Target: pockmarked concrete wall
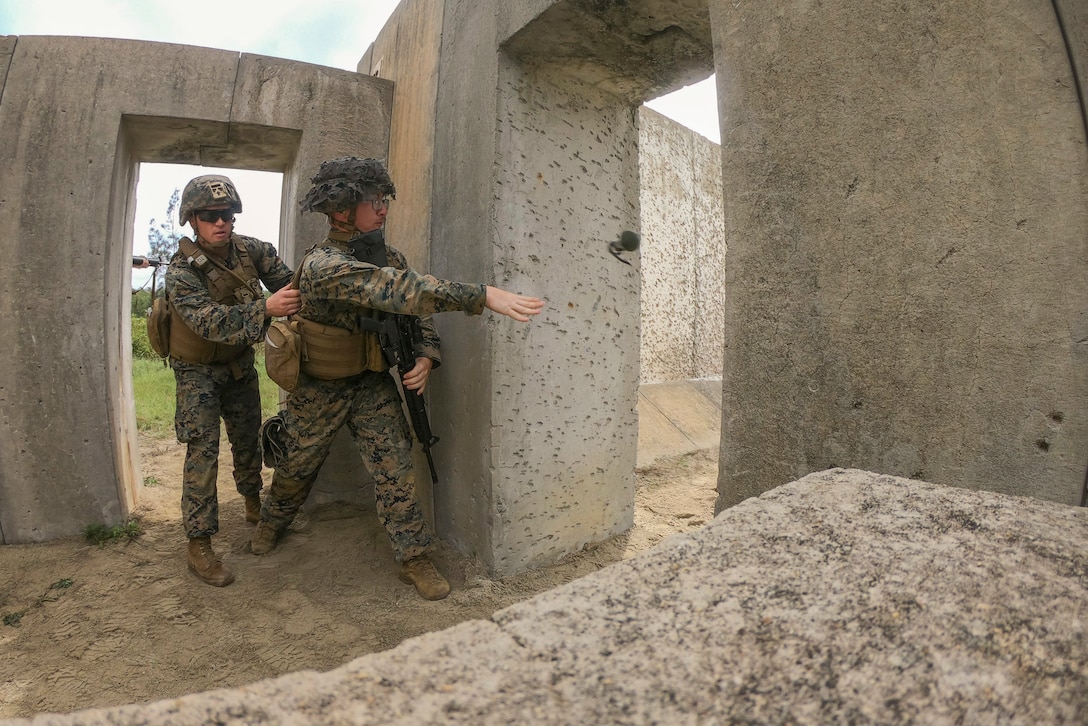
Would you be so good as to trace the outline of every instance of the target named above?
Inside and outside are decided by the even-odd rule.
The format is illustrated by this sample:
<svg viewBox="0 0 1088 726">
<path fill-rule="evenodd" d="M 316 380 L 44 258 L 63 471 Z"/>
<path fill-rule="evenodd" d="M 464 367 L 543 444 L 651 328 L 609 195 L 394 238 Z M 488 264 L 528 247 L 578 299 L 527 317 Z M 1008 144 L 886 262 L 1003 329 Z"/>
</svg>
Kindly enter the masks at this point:
<svg viewBox="0 0 1088 726">
<path fill-rule="evenodd" d="M 672 536 L 654 549 L 479 620 L 406 641 L 392 650 L 363 657 L 327 673 L 302 672 L 245 686 L 152 703 L 11 721 L 11 726 L 244 723 L 328 724 L 451 723 L 493 724 L 652 723 L 1084 723 L 1088 718 L 1088 509 L 852 470 L 818 472 L 737 505 L 691 534 Z"/>
<path fill-rule="evenodd" d="M 430 273 L 449 279 L 484 282 L 547 298 L 549 309 L 526 327 L 506 319 L 440 315 L 444 362 L 430 387 L 432 428 L 442 441 L 433 449 L 441 481 L 434 494 L 436 527 L 441 535 L 501 575 L 539 565 L 625 530 L 631 524 L 637 435 L 639 266 L 626 267 L 607 254 L 607 244 L 623 230 L 639 228 L 637 107 L 643 100 L 709 74 L 712 56 L 705 10 L 672 3 L 642 3 L 620 10 L 563 2 L 442 4 L 441 34 L 420 33 L 413 13 L 434 3 L 403 2 L 359 65 L 397 81 L 397 105 L 403 101 L 401 77 L 422 96 L 434 93 Z M 436 73 L 421 74 L 386 60 L 398 57 L 438 58 Z M 655 56 L 658 64 L 629 64 L 626 60 Z M 587 64 L 581 53 L 586 46 L 598 54 Z"/>
<path fill-rule="evenodd" d="M 448 536 L 501 576 L 553 561 L 563 555 L 626 530 L 633 522 L 633 459 L 637 444 L 637 370 L 624 353 L 638 348 L 638 268 L 619 265 L 606 254 L 606 243 L 623 229 L 638 227 L 637 126 L 619 99 L 572 78 L 559 83 L 528 57 L 517 63 L 496 51 L 495 17 L 502 10 L 485 3 L 446 17 L 440 78 L 435 169 L 434 238 L 463 240 L 473 248 L 467 256 L 453 247 L 432 250 L 434 265 L 456 279 L 477 279 L 548 299 L 548 310 L 525 327 L 506 319 L 448 321 L 451 376 L 475 380 L 480 391 L 436 392 L 437 409 L 464 412 L 466 396 L 490 401 L 490 407 L 469 417 L 484 451 L 457 447 L 453 470 L 473 472 L 457 479 L 478 482 L 477 489 L 454 492 L 438 501 L 439 520 Z M 461 36 L 462 26 L 487 42 L 479 47 Z"/>
<path fill-rule="evenodd" d="M 721 146 L 645 106 L 639 112 L 639 150 L 641 229 L 641 314 L 640 384 L 721 377 L 724 322 L 724 274 L 727 250 L 723 222 Z"/>
<path fill-rule="evenodd" d="M 34 542 L 79 532 L 89 524 L 116 524 L 134 508 L 141 484 L 130 371 L 130 272 L 135 192 L 140 161 L 250 168 L 284 173 L 281 227 L 285 258 L 293 262 L 307 243 L 324 237 L 325 219 L 299 215 L 296 202 L 322 159 L 348 154 L 386 154 L 392 86 L 388 81 L 297 62 L 180 45 L 86 38 L 0 37 L 0 56 L 6 69 L 0 106 L 0 240 L 9 263 L 0 269 L 0 334 L 8 342 L 0 353 L 0 531 L 3 543 Z"/>
<path fill-rule="evenodd" d="M 415 0 L 399 4 L 372 45 L 367 49 L 357 66 L 358 73 L 395 80 L 387 164 L 397 188 L 397 198 L 385 225 L 385 238 L 404 253 L 412 267 L 420 272 L 430 272 L 431 226 L 432 164 L 434 148 L 438 63 L 444 4 L 439 0 Z M 416 464 L 416 489 L 428 520 L 434 522 L 432 481 L 421 447 L 415 447 Z M 447 380 L 447 368 L 435 368 L 429 384 L 431 390 L 440 381 Z M 446 444 L 443 439 L 431 452 L 438 458 Z M 448 470 L 442 466 L 438 471 L 440 484 L 444 485 Z M 431 407 L 430 416 L 434 428 L 438 412 Z M 440 246 L 446 241 L 439 239 L 433 243 Z M 453 415 L 453 425 L 457 426 L 457 416 Z"/>
<path fill-rule="evenodd" d="M 1088 19 L 1081 3 L 1028 0 L 907 3 L 893 6 L 863 2 L 751 4 L 711 0 L 722 134 L 725 226 L 730 245 L 726 277 L 724 379 L 718 508 L 724 508 L 814 470 L 840 466 L 1079 504 L 1084 494 L 1088 447 L 1088 176 L 1082 99 Z"/>
</svg>

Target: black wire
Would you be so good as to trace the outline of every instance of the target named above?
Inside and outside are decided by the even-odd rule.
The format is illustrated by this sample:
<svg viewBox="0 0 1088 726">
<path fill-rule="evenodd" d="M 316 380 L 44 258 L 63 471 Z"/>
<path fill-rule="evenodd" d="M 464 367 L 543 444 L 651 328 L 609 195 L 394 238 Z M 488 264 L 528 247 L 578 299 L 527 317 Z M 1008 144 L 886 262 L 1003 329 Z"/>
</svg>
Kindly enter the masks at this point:
<svg viewBox="0 0 1088 726">
<path fill-rule="evenodd" d="M 1082 123 L 1086 139 L 1088 139 L 1088 109 L 1085 105 L 1085 98 L 1080 79 L 1080 74 L 1063 18 L 1058 0 L 1052 0 L 1052 4 L 1062 38 L 1065 47 L 1073 77 L 1074 85 L 1080 107 Z M 1086 480 L 1086 488 L 1085 495 L 1088 496 L 1088 480 Z"/>
</svg>

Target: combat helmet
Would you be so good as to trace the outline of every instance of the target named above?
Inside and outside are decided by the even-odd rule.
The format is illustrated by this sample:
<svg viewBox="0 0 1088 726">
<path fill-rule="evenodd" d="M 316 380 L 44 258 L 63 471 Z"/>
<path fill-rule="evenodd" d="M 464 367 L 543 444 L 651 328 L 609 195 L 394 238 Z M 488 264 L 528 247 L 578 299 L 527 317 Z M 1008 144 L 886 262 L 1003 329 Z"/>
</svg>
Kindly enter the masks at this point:
<svg viewBox="0 0 1088 726">
<path fill-rule="evenodd" d="M 203 175 L 195 178 L 188 182 L 182 193 L 179 212 L 180 223 L 184 226 L 195 211 L 222 204 L 229 204 L 231 210 L 237 213 L 242 213 L 242 203 L 234 184 L 228 177 L 220 175 Z"/>
<path fill-rule="evenodd" d="M 262 423 L 259 430 L 259 439 L 261 444 L 263 463 L 267 468 L 278 469 L 285 459 L 285 455 L 287 448 L 287 432 L 285 420 L 286 411 L 282 410 L 275 415 L 269 418 Z"/>
<path fill-rule="evenodd" d="M 315 176 L 311 178 L 312 186 L 299 204 L 302 212 L 312 211 L 327 214 L 351 208 L 367 194 L 394 197 L 397 191 L 383 162 L 372 158 L 342 157 L 323 162 Z"/>
</svg>

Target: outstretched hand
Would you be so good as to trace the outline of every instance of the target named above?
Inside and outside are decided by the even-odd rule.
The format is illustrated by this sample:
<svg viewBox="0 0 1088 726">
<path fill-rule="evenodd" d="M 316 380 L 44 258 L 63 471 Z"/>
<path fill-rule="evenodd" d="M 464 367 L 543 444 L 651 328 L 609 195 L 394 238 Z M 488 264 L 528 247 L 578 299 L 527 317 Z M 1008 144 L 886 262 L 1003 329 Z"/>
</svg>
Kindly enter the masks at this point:
<svg viewBox="0 0 1088 726">
<path fill-rule="evenodd" d="M 282 317 L 292 315 L 298 312 L 301 307 L 301 298 L 300 293 L 297 289 L 287 286 L 277 291 L 266 299 L 266 315 L 270 317 Z"/>
<path fill-rule="evenodd" d="M 545 301 L 541 299 L 522 295 L 491 286 L 486 286 L 486 295 L 485 306 L 494 312 L 508 316 L 520 322 L 528 322 L 529 316 L 539 314 L 545 305 Z"/>
</svg>

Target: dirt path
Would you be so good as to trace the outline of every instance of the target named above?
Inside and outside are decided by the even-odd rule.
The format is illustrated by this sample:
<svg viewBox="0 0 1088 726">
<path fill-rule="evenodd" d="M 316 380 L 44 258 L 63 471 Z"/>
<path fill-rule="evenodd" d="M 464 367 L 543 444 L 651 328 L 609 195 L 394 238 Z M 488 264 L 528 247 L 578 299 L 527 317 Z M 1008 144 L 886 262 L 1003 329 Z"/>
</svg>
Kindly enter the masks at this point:
<svg viewBox="0 0 1088 726">
<path fill-rule="evenodd" d="M 0 719 L 154 700 L 243 684 L 300 670 L 329 670 L 359 656 L 393 647 L 406 639 L 472 619 L 486 618 L 497 610 L 647 549 L 671 534 L 697 529 L 712 517 L 717 465 L 713 451 L 675 458 L 638 473 L 635 524 L 631 531 L 547 568 L 492 582 L 471 562 L 448 550 L 435 558 L 454 588 L 447 600 L 427 602 L 398 580 L 388 542 L 372 510 L 320 509 L 294 523 L 282 547 L 261 559 L 241 551 L 252 530 L 244 521 L 241 500 L 231 485 L 220 478 L 221 531 L 214 543 L 237 575 L 235 584 L 222 589 L 205 586 L 187 572 L 179 511 L 182 448 L 171 440 L 140 439 L 146 485 L 137 514 L 145 532 L 135 540 L 98 547 L 77 536 L 44 544 L 0 546 Z"/>
</svg>

